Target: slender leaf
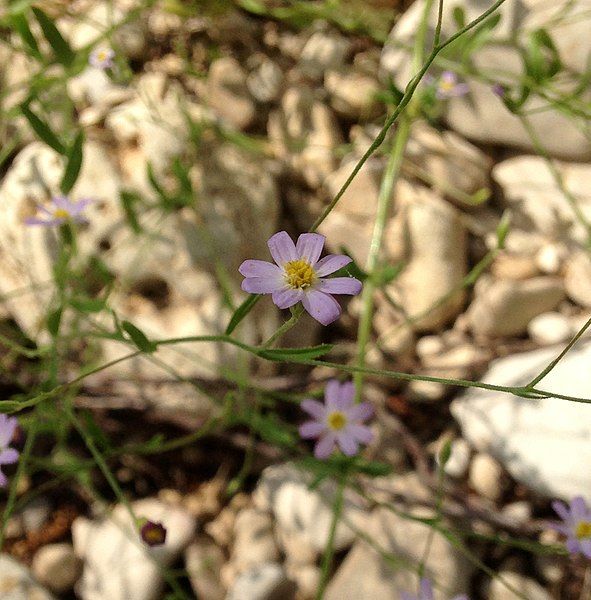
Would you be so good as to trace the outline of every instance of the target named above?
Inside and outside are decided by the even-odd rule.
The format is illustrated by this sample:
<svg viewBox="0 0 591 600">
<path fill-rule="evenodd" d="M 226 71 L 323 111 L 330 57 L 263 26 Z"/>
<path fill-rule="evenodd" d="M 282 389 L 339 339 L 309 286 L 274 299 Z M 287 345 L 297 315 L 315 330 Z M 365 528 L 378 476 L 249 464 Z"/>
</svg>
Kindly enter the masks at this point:
<svg viewBox="0 0 591 600">
<path fill-rule="evenodd" d="M 27 19 L 23 13 L 18 13 L 11 16 L 9 21 L 12 27 L 19 35 L 28 49 L 29 50 L 29 54 L 39 61 L 43 61 L 43 57 L 41 53 L 36 40 L 28 24 Z"/>
<path fill-rule="evenodd" d="M 59 308 L 53 311 L 48 315 L 47 320 L 47 328 L 49 332 L 52 337 L 56 337 L 59 331 L 63 310 L 61 306 Z"/>
<path fill-rule="evenodd" d="M 260 295 L 251 294 L 236 310 L 232 316 L 228 325 L 225 332 L 226 335 L 230 335 L 234 331 L 238 325 L 247 315 L 261 297 Z"/>
<path fill-rule="evenodd" d="M 96 299 L 84 297 L 74 297 L 76 298 L 71 298 L 69 303 L 77 310 L 84 313 L 94 313 L 102 311 L 106 306 L 104 299 L 96 298 Z"/>
<path fill-rule="evenodd" d="M 35 114 L 27 105 L 23 104 L 20 108 L 22 113 L 28 121 L 31 127 L 41 140 L 60 154 L 64 155 L 68 152 L 65 147 L 50 127 Z"/>
<path fill-rule="evenodd" d="M 66 168 L 60 184 L 60 188 L 63 194 L 68 194 L 74 186 L 78 178 L 81 168 L 83 160 L 83 154 L 84 132 L 81 130 L 76 137 L 66 156 L 67 160 Z"/>
<path fill-rule="evenodd" d="M 75 54 L 69 44 L 62 35 L 51 19 L 38 7 L 33 7 L 32 10 L 43 32 L 44 36 L 52 48 L 58 61 L 65 66 L 69 66 L 75 58 Z"/>
<path fill-rule="evenodd" d="M 326 354 L 332 350 L 334 346 L 331 344 L 322 344 L 317 346 L 300 348 L 286 348 L 264 349 L 259 351 L 257 355 L 268 360 L 279 361 L 292 361 L 311 360 Z"/>
<path fill-rule="evenodd" d="M 142 229 L 138 219 L 134 205 L 141 199 L 136 193 L 124 190 L 120 194 L 121 204 L 125 212 L 127 220 L 133 232 L 137 234 L 141 232 Z"/>
<path fill-rule="evenodd" d="M 121 326 L 124 331 L 128 334 L 135 345 L 142 351 L 148 353 L 153 353 L 157 348 L 156 344 L 148 339 L 146 335 L 137 327 L 128 321 L 122 321 Z"/>
</svg>

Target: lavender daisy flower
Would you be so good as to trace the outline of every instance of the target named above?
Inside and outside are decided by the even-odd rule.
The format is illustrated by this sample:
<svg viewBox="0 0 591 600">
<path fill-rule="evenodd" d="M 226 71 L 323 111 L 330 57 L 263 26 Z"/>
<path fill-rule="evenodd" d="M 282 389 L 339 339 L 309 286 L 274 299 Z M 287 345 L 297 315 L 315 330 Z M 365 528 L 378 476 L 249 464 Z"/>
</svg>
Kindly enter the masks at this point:
<svg viewBox="0 0 591 600">
<path fill-rule="evenodd" d="M 19 455 L 18 451 L 9 447 L 18 424 L 17 418 L 8 416 L 4 414 L 0 414 L 0 466 L 6 464 L 12 464 L 17 462 Z M 0 487 L 5 487 L 9 481 L 0 468 Z"/>
<path fill-rule="evenodd" d="M 591 560 L 591 510 L 589 510 L 583 497 L 579 496 L 573 498 L 569 507 L 559 500 L 552 503 L 553 508 L 563 521 L 563 523 L 550 523 L 551 527 L 567 536 L 565 545 L 569 553 L 573 555 L 580 553 Z"/>
<path fill-rule="evenodd" d="M 361 282 L 353 277 L 337 277 L 329 279 L 324 278 L 350 263 L 352 259 L 343 255 L 329 255 L 319 260 L 325 241 L 325 236 L 315 233 L 305 233 L 300 235 L 295 245 L 287 232 L 282 231 L 269 238 L 268 243 L 271 254 L 276 264 L 259 260 L 245 260 L 238 269 L 245 278 L 242 283 L 242 289 L 247 292 L 257 294 L 272 294 L 273 302 L 281 309 L 289 308 L 301 301 L 306 311 L 315 319 L 325 326 L 337 319 L 341 313 L 341 307 L 331 294 L 357 295 L 361 290 Z"/>
<path fill-rule="evenodd" d="M 315 456 L 320 459 L 328 458 L 332 453 L 337 445 L 345 455 L 350 456 L 357 454 L 360 444 L 369 444 L 373 438 L 373 434 L 369 427 L 361 424 L 373 416 L 373 406 L 367 402 L 355 404 L 354 399 L 355 392 L 353 382 L 341 383 L 336 380 L 332 380 L 327 383 L 325 390 L 325 405 L 313 399 L 303 400 L 300 407 L 312 416 L 313 420 L 308 421 L 301 425 L 299 429 L 300 436 L 305 439 L 319 438 L 314 450 Z"/>
<path fill-rule="evenodd" d="M 418 595 L 413 594 L 406 592 L 401 592 L 401 600 L 434 600 L 434 595 L 432 586 L 431 581 L 423 577 L 420 581 L 420 586 Z M 451 600 L 468 600 L 468 597 L 463 594 L 455 597 Z"/>
<path fill-rule="evenodd" d="M 436 90 L 435 94 L 438 99 L 443 100 L 464 95 L 469 92 L 469 88 L 468 84 L 459 82 L 456 74 L 451 71 L 444 71 L 436 81 Z"/>
<path fill-rule="evenodd" d="M 61 225 L 69 221 L 73 221 L 79 223 L 86 223 L 87 219 L 82 215 L 82 211 L 93 201 L 89 199 L 84 199 L 77 202 L 74 202 L 65 197 L 53 197 L 49 208 L 42 206 L 38 206 L 38 216 L 25 219 L 26 225 L 40 225 L 49 227 Z"/>
<path fill-rule="evenodd" d="M 89 57 L 89 61 L 90 65 L 96 68 L 103 70 L 109 69 L 114 66 L 114 62 L 115 52 L 110 48 L 99 48 L 92 51 Z"/>
</svg>

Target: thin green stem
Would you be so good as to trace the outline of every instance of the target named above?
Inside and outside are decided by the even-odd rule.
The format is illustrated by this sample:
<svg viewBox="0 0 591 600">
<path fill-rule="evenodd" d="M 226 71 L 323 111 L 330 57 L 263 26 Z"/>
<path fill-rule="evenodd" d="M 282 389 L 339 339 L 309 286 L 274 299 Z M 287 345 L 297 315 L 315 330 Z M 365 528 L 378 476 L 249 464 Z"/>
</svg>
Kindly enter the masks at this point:
<svg viewBox="0 0 591 600">
<path fill-rule="evenodd" d="M 298 304 L 292 311 L 292 316 L 269 337 L 266 342 L 262 344 L 261 348 L 269 348 L 274 341 L 278 339 L 288 331 L 296 325 L 303 313 L 303 308 L 301 304 Z"/>
<path fill-rule="evenodd" d="M 6 505 L 2 517 L 2 525 L 0 531 L 0 552 L 3 546 L 7 524 L 9 519 L 13 512 L 17 497 L 18 484 L 25 472 L 32 451 L 39 427 L 39 421 L 37 414 L 39 407 L 36 407 L 32 416 L 31 424 L 27 431 L 27 435 L 24 447 L 19 459 L 16 473 L 11 483 L 10 489 Z"/>
<path fill-rule="evenodd" d="M 316 600 L 322 600 L 330 577 L 330 573 L 334 554 L 334 545 L 338 524 L 343 510 L 344 500 L 344 495 L 347 482 L 347 478 L 344 473 L 340 478 L 333 505 L 333 515 L 329 534 L 323 555 L 321 565 L 321 572 L 320 581 L 316 596 Z"/>
<path fill-rule="evenodd" d="M 357 356 L 357 364 L 363 368 L 365 364 L 367 346 L 370 337 L 373 313 L 374 295 L 377 286 L 378 266 L 379 257 L 384 235 L 385 226 L 392 200 L 392 195 L 395 184 L 399 176 L 411 128 L 411 119 L 403 114 L 395 139 L 394 145 L 386 167 L 379 192 L 376 217 L 366 265 L 366 272 L 370 275 L 365 281 L 361 300 L 362 306 L 361 316 L 358 329 Z M 358 373 L 354 376 L 356 400 L 360 398 L 363 379 L 363 373 Z"/>
<path fill-rule="evenodd" d="M 546 368 L 526 385 L 526 389 L 531 389 L 548 374 L 571 349 L 591 326 L 591 319 L 589 319 L 560 353 Z"/>
<path fill-rule="evenodd" d="M 451 36 L 444 42 L 434 47 L 429 56 L 416 76 L 410 81 L 400 102 L 372 143 L 360 159 L 349 176 L 333 199 L 313 224 L 309 231 L 314 232 L 332 211 L 347 189 L 352 181 L 368 159 L 383 142 L 388 131 L 409 103 L 418 85 L 438 54 L 462 35 L 479 24 L 498 9 L 506 0 L 498 0 L 491 7 L 477 18 Z"/>
</svg>

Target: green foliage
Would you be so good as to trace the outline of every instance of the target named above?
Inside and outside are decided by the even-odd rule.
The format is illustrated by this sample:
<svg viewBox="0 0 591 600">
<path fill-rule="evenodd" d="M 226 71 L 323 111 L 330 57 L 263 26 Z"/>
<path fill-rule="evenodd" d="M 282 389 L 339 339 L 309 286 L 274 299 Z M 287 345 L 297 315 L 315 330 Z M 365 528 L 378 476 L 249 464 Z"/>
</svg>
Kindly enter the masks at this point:
<svg viewBox="0 0 591 600">
<path fill-rule="evenodd" d="M 66 154 L 66 166 L 62 180 L 60 184 L 60 188 L 63 194 L 67 195 L 74 186 L 78 178 L 82 166 L 83 156 L 84 132 L 80 130 Z"/>
<path fill-rule="evenodd" d="M 44 36 L 54 52 L 55 59 L 63 65 L 67 67 L 73 62 L 75 56 L 73 51 L 69 44 L 62 35 L 51 19 L 38 7 L 33 7 L 32 11 L 42 31 Z"/>
<path fill-rule="evenodd" d="M 60 154 L 66 155 L 67 149 L 48 124 L 32 111 L 27 104 L 23 104 L 20 108 L 22 113 L 29 123 L 31 127 L 41 140 Z"/>
<path fill-rule="evenodd" d="M 129 336 L 132 342 L 136 345 L 139 350 L 148 354 L 155 352 L 157 348 L 156 344 L 148 339 L 146 335 L 138 328 L 129 321 L 125 320 L 121 322 L 121 327 Z"/>
</svg>

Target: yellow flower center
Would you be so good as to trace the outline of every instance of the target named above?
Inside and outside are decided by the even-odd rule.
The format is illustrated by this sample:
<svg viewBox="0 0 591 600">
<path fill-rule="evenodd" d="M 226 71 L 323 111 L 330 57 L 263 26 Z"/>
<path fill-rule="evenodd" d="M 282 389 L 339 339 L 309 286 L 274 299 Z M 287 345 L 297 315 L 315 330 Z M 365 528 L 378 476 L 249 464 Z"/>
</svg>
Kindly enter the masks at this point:
<svg viewBox="0 0 591 600">
<path fill-rule="evenodd" d="M 587 521 L 581 521 L 577 526 L 575 531 L 577 539 L 582 539 L 591 537 L 591 522 Z"/>
<path fill-rule="evenodd" d="M 97 57 L 100 62 L 104 62 L 107 58 L 107 52 L 103 50 L 97 53 Z"/>
<path fill-rule="evenodd" d="M 342 430 L 345 426 L 347 422 L 347 418 L 342 412 L 338 411 L 334 411 L 328 415 L 327 422 L 328 420 L 328 426 L 333 430 L 337 431 Z"/>
<path fill-rule="evenodd" d="M 441 81 L 440 79 L 439 86 L 440 90 L 445 92 L 453 90 L 456 84 L 453 80 L 442 79 Z"/>
<path fill-rule="evenodd" d="M 68 219 L 70 218 L 70 214 L 66 209 L 60 208 L 56 208 L 53 212 L 54 217 L 60 219 Z"/>
<path fill-rule="evenodd" d="M 316 281 L 316 275 L 314 270 L 309 263 L 302 259 L 287 262 L 284 267 L 285 277 L 288 286 L 295 289 L 304 289 L 309 287 Z"/>
</svg>

